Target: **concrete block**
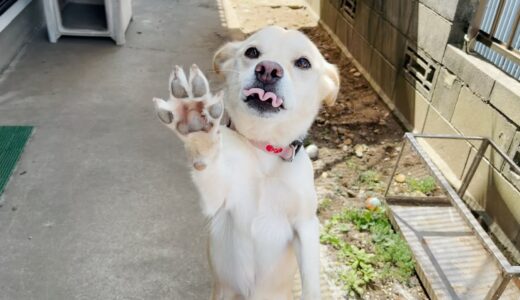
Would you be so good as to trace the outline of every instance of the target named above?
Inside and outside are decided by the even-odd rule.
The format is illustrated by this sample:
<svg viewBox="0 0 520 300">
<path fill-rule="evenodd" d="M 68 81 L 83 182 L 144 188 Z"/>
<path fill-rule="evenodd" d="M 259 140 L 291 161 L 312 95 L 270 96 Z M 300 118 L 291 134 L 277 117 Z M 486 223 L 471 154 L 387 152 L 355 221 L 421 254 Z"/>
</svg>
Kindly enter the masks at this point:
<svg viewBox="0 0 520 300">
<path fill-rule="evenodd" d="M 343 2 L 342 0 L 327 0 L 331 3 L 332 7 L 336 8 L 338 10 L 340 9 Z"/>
<path fill-rule="evenodd" d="M 322 1 L 321 12 L 321 16 L 320 16 L 323 21 L 331 30 L 335 30 L 338 16 L 338 10 L 334 8 L 328 0 L 324 0 Z"/>
<path fill-rule="evenodd" d="M 365 70 L 370 70 L 370 65 L 372 54 L 373 49 L 371 45 L 358 33 L 354 30 L 352 34 L 352 41 L 351 46 L 349 49 L 356 60 L 362 65 Z"/>
<path fill-rule="evenodd" d="M 496 79 L 494 87 L 491 93 L 491 104 L 494 106 L 510 119 L 518 126 L 520 126 L 520 82 L 501 72 L 494 78 Z"/>
<path fill-rule="evenodd" d="M 520 192 L 497 171 L 492 168 L 491 182 L 490 187 L 487 192 L 486 199 L 486 210 L 494 219 L 500 227 L 510 239 L 514 239 L 518 235 L 520 227 L 519 225 L 520 219 Z"/>
<path fill-rule="evenodd" d="M 487 159 L 482 159 L 472 180 L 467 191 L 472 201 L 476 201 L 492 218 L 499 226 L 509 238 L 514 238 L 519 233 L 520 209 L 520 193 L 505 177 L 501 175 L 499 171 L 494 168 Z M 470 160 L 476 153 L 476 149 L 471 149 Z"/>
<path fill-rule="evenodd" d="M 427 141 L 427 144 L 431 147 L 431 151 L 428 151 L 436 163 L 450 181 L 451 183 L 461 179 L 471 148 L 471 144 L 462 140 L 452 140 L 432 139 Z M 423 131 L 424 133 L 435 134 L 441 134 L 460 135 L 460 133 L 434 109 L 430 108 L 428 111 Z"/>
<path fill-rule="evenodd" d="M 342 43 L 342 44 L 348 48 L 347 43 L 347 37 L 349 28 L 351 31 L 351 26 L 344 17 L 340 14 L 338 14 L 338 15 L 335 28 L 331 28 L 334 30 L 335 34 L 339 39 Z"/>
<path fill-rule="evenodd" d="M 453 74 L 446 69 L 442 68 L 439 73 L 436 85 L 435 86 L 432 97 L 432 105 L 438 110 L 441 115 L 449 121 L 451 120 L 463 83 Z"/>
<path fill-rule="evenodd" d="M 383 19 L 381 19 L 375 32 L 376 32 L 374 43 L 375 48 L 381 52 L 386 59 L 395 67 L 393 68 L 399 69 L 402 67 L 404 59 L 404 50 L 406 46 L 406 37 L 389 22 Z"/>
<path fill-rule="evenodd" d="M 32 38 L 36 31 L 41 27 L 44 22 L 43 15 L 43 9 L 40 4 L 40 1 L 34 1 L 28 4 L 12 21 L 7 27 L 0 32 L 0 47 L 1 51 L 0 60 L 0 72 L 4 70 L 15 57 L 19 54 L 20 50 L 27 41 Z"/>
<path fill-rule="evenodd" d="M 455 17 L 457 11 L 457 7 L 460 1 L 450 1 L 428 0 L 420 0 L 422 4 L 423 4 L 437 13 L 449 21 L 453 21 Z"/>
<path fill-rule="evenodd" d="M 378 2 L 374 0 L 361 0 L 361 2 L 362 2 L 371 8 L 374 8 L 374 2 Z"/>
<path fill-rule="evenodd" d="M 417 9 L 417 1 L 413 0 L 384 0 L 382 6 L 383 4 L 384 16 L 386 20 L 387 20 L 397 28 L 403 33 L 409 32 L 408 31 L 412 17 Z"/>
<path fill-rule="evenodd" d="M 504 163 L 503 167 L 503 171 L 504 177 L 506 177 L 516 188 L 520 190 L 520 174 L 515 173 L 511 168 L 509 164 Z M 513 159 L 517 153 L 520 149 L 520 131 L 517 131 L 514 138 L 511 146 L 508 153 L 508 156 Z"/>
<path fill-rule="evenodd" d="M 381 87 L 382 91 L 386 94 L 388 98 L 392 98 L 397 73 L 396 69 L 375 49 L 372 54 L 371 62 L 370 73 L 372 77 L 377 83 Z"/>
<path fill-rule="evenodd" d="M 406 80 L 402 74 L 398 74 L 396 81 L 395 88 L 392 99 L 397 109 L 407 120 L 413 127 L 415 132 L 421 132 L 423 129 L 429 107 L 427 99 L 422 95 Z"/>
<path fill-rule="evenodd" d="M 321 16 L 322 10 L 321 8 L 323 7 L 322 2 L 326 1 L 328 0 L 305 0 L 309 7 L 319 16 Z"/>
<path fill-rule="evenodd" d="M 500 71 L 495 67 L 479 58 L 472 56 L 453 46 L 447 45 L 446 52 L 442 63 L 453 73 L 462 79 L 470 88 L 474 92 L 487 100 L 489 99 L 495 82 L 495 78 L 499 75 Z"/>
<path fill-rule="evenodd" d="M 354 29 L 364 38 L 369 42 L 369 44 L 373 45 L 375 36 L 377 32 L 378 24 L 381 18 L 379 14 L 373 12 L 370 7 L 366 4 L 362 2 L 358 2 L 355 21 L 354 25 Z"/>
<path fill-rule="evenodd" d="M 421 4 L 422 3 L 443 17 L 449 21 L 459 21 L 461 22 L 470 20 L 470 19 L 474 12 L 478 1 L 470 0 L 447 1 L 437 0 L 420 0 Z"/>
<path fill-rule="evenodd" d="M 419 3 L 416 11 L 410 22 L 408 33 L 409 38 L 417 42 L 417 46 L 421 48 L 429 54 L 432 58 L 438 62 L 441 62 L 444 55 L 445 47 L 449 39 L 451 31 L 451 23 L 424 5 Z"/>
<path fill-rule="evenodd" d="M 512 124 L 498 112 L 489 105 L 483 102 L 481 98 L 473 93 L 466 87 L 462 87 L 459 99 L 456 105 L 452 119 L 452 124 L 465 135 L 472 136 L 480 136 L 487 137 L 494 141 L 503 151 L 508 151 L 517 128 Z M 494 155 L 491 159 L 496 166 L 500 165 L 502 161 L 498 155 Z M 474 141 L 476 148 L 479 143 Z"/>
</svg>

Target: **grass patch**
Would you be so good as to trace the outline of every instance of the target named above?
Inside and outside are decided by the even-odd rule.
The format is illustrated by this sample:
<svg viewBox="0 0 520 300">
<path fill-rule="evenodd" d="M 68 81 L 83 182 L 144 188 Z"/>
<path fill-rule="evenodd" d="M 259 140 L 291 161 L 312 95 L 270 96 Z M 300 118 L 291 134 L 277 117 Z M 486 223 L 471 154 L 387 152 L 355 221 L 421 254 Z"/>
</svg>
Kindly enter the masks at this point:
<svg viewBox="0 0 520 300">
<path fill-rule="evenodd" d="M 318 208 L 318 214 L 326 210 L 331 207 L 332 203 L 332 200 L 329 198 L 325 198 L 319 203 Z"/>
<path fill-rule="evenodd" d="M 376 189 L 379 184 L 380 180 L 380 178 L 379 174 L 375 171 L 371 170 L 369 170 L 361 172 L 358 178 L 358 182 L 366 186 L 368 189 L 372 190 Z"/>
<path fill-rule="evenodd" d="M 435 190 L 437 186 L 436 182 L 434 178 L 430 176 L 427 176 L 427 177 L 420 179 L 411 178 L 407 180 L 407 184 L 409 188 L 413 191 L 418 191 L 424 194 L 430 194 Z"/>
<path fill-rule="evenodd" d="M 339 272 L 338 277 L 347 292 L 353 296 L 362 294 L 366 288 L 378 280 L 387 280 L 394 279 L 405 284 L 414 273 L 415 266 L 410 249 L 406 243 L 398 234 L 394 232 L 384 210 L 370 211 L 366 209 L 346 209 L 334 215 L 325 224 L 320 239 L 321 243 L 328 245 L 337 250 L 337 256 L 341 263 L 346 264 L 350 269 Z M 373 253 L 368 253 L 365 249 L 361 249 L 348 243 L 345 238 L 352 229 L 370 233 L 374 247 Z"/>
</svg>

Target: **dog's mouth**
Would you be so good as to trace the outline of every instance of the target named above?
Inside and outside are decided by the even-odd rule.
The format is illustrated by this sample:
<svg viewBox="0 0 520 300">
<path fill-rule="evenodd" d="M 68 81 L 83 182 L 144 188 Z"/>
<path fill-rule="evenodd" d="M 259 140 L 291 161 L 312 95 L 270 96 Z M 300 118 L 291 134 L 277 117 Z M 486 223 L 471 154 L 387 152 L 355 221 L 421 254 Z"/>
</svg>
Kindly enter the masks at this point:
<svg viewBox="0 0 520 300">
<path fill-rule="evenodd" d="M 263 90 L 265 89 L 255 87 L 255 88 L 244 89 L 243 93 L 245 97 L 244 101 L 249 106 L 261 112 L 277 112 L 281 110 L 281 109 L 285 109 L 284 104 L 284 99 L 273 92 Z"/>
</svg>

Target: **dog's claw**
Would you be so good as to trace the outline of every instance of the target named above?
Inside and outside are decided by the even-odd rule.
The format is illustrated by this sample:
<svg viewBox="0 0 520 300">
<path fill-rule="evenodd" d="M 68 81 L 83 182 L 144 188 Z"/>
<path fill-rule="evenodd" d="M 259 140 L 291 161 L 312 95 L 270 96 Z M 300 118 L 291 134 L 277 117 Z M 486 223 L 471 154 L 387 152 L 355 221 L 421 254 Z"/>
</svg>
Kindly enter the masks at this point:
<svg viewBox="0 0 520 300">
<path fill-rule="evenodd" d="M 193 166 L 196 170 L 201 171 L 205 169 L 206 168 L 206 164 L 205 164 L 201 162 L 195 162 L 194 161 Z"/>
</svg>

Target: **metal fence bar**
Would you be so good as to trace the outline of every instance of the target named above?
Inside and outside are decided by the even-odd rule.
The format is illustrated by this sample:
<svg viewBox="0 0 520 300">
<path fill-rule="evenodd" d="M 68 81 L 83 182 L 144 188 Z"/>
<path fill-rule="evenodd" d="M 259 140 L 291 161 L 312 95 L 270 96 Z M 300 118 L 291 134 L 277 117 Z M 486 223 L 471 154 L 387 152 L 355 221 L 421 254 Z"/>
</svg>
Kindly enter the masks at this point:
<svg viewBox="0 0 520 300">
<path fill-rule="evenodd" d="M 485 298 L 485 300 L 498 300 L 505 290 L 511 279 L 511 275 L 501 273 L 497 279 L 495 281 L 488 292 Z"/>
<path fill-rule="evenodd" d="M 481 144 L 477 153 L 474 158 L 470 167 L 466 175 L 463 180 L 461 185 L 458 191 L 458 196 L 463 197 L 481 161 L 481 160 L 485 153 L 490 143 L 487 139 L 483 139 Z"/>
</svg>

